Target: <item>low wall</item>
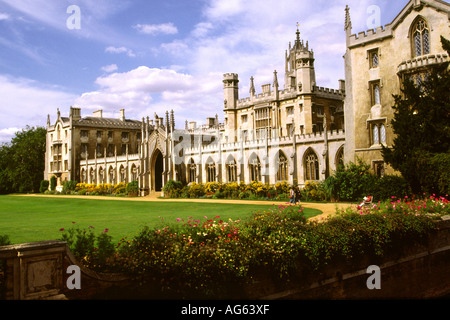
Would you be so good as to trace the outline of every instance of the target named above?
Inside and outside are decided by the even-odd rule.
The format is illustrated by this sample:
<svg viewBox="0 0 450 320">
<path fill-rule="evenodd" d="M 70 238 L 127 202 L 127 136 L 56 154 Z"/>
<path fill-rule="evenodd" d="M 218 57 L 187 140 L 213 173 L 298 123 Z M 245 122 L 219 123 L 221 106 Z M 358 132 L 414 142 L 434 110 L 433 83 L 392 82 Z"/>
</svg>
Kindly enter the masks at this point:
<svg viewBox="0 0 450 320">
<path fill-rule="evenodd" d="M 297 299 L 424 299 L 450 296 L 450 217 L 444 217 L 443 221 L 437 222 L 438 230 L 429 236 L 427 246 L 410 246 L 402 252 L 388 253 L 382 260 L 372 261 L 368 258 L 363 259 L 356 263 L 350 264 L 343 262 L 330 265 L 321 272 L 301 271 L 288 283 L 282 282 L 261 270 L 255 276 L 255 285 L 240 288 L 235 297 L 230 298 L 258 300 Z M 0 260 L 5 261 L 4 274 L 4 300 L 76 299 L 162 299 L 167 297 L 160 294 L 155 283 L 149 278 L 132 279 L 121 274 L 100 274 L 79 266 L 81 288 L 68 288 L 68 280 L 72 273 L 67 271 L 69 267 L 78 264 L 64 241 L 46 241 L 40 242 L 0 247 Z M 366 270 L 372 265 L 379 267 L 378 279 L 380 288 L 369 289 L 367 284 L 376 274 Z"/>
</svg>

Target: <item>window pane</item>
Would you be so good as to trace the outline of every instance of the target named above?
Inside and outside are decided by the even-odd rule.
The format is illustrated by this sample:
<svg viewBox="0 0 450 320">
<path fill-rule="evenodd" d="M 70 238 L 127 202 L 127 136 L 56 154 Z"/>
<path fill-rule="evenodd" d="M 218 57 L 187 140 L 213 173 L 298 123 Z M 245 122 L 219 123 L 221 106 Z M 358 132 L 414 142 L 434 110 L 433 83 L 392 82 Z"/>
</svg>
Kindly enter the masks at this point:
<svg viewBox="0 0 450 320">
<path fill-rule="evenodd" d="M 430 52 L 430 44 L 429 33 L 427 29 L 426 28 L 423 32 L 423 44 L 422 42 L 423 48 L 423 54 L 429 54 Z"/>
<path fill-rule="evenodd" d="M 385 126 L 383 123 L 380 128 L 380 133 L 381 143 L 386 143 L 386 131 Z"/>
<path fill-rule="evenodd" d="M 375 84 L 374 87 L 374 103 L 375 105 L 380 104 L 380 88 L 379 84 Z"/>
<path fill-rule="evenodd" d="M 414 38 L 415 50 L 415 54 L 416 56 L 420 56 L 422 53 L 422 49 L 421 36 L 420 32 L 416 31 Z"/>
<path fill-rule="evenodd" d="M 379 144 L 379 134 L 378 127 L 377 125 L 373 125 L 373 144 Z"/>
</svg>

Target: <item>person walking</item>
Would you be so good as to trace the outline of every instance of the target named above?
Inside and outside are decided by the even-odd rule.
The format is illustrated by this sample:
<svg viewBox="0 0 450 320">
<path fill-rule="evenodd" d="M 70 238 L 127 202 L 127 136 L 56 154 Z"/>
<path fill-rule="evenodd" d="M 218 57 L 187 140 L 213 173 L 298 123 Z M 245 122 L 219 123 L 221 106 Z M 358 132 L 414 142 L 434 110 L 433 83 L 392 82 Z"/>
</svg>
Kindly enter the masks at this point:
<svg viewBox="0 0 450 320">
<path fill-rule="evenodd" d="M 297 204 L 295 203 L 300 202 L 300 192 L 299 187 L 295 187 L 295 200 L 294 204 Z"/>
<path fill-rule="evenodd" d="M 290 190 L 289 198 L 290 198 L 289 202 L 295 204 L 296 200 L 296 193 L 294 188 L 293 186 Z"/>
</svg>

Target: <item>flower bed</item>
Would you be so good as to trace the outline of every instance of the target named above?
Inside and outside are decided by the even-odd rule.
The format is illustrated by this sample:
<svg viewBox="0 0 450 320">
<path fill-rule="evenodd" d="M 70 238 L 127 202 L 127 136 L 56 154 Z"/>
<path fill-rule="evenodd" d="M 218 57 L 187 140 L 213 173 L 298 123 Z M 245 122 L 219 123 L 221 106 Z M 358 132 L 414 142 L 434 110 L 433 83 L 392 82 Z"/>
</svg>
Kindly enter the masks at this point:
<svg viewBox="0 0 450 320">
<path fill-rule="evenodd" d="M 364 210 L 353 208 L 320 222 L 306 221 L 301 206 L 285 205 L 275 206 L 268 210 L 256 212 L 249 218 L 239 221 L 224 221 L 217 216 L 200 220 L 188 219 L 166 224 L 163 219 L 160 226 L 152 228 L 144 227 L 133 239 L 123 239 L 115 251 L 111 259 L 104 259 L 108 264 L 105 269 L 149 277 L 159 286 L 159 290 L 178 298 L 225 298 L 236 297 L 236 289 L 248 285 L 261 278 L 261 272 L 281 283 L 286 283 L 299 275 L 305 277 L 309 274 L 322 270 L 337 261 L 345 261 L 353 263 L 364 257 L 374 262 L 393 252 L 399 252 L 413 245 L 425 243 L 429 234 L 436 228 L 433 220 L 449 213 L 448 201 L 441 197 L 409 201 L 405 200 L 380 203 L 369 209 Z"/>
</svg>

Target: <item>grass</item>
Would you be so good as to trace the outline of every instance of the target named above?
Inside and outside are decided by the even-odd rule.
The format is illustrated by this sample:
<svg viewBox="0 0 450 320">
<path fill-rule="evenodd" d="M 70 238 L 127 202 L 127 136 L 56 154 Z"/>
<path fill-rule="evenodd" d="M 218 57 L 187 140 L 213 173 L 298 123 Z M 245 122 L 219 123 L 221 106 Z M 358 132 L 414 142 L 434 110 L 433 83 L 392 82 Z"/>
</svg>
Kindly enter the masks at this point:
<svg viewBox="0 0 450 320">
<path fill-rule="evenodd" d="M 34 197 L 6 195 L 8 196 L 0 196 L 0 235 L 8 235 L 12 244 L 60 239 L 61 235 L 60 228 L 72 228 L 74 221 L 78 227 L 83 229 L 93 226 L 97 234 L 107 228 L 114 241 L 118 242 L 122 237 L 132 237 L 145 226 L 155 226 L 161 224 L 162 218 L 165 224 L 175 223 L 177 218 L 184 219 L 191 217 L 200 219 L 206 215 L 209 219 L 219 215 L 224 221 L 230 218 L 234 220 L 245 218 L 258 210 L 266 210 L 273 205 L 269 202 L 265 205 L 216 203 L 212 201 L 207 203 L 183 202 L 116 200 L 101 200 L 95 197 L 77 198 L 49 197 L 50 196 Z M 305 214 L 307 218 L 321 214 L 320 210 L 305 208 Z"/>
</svg>

